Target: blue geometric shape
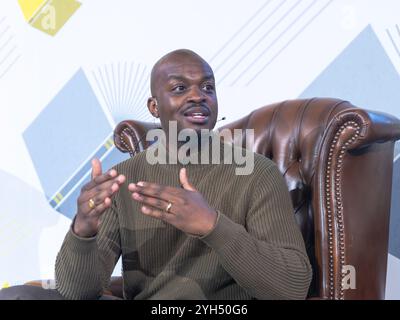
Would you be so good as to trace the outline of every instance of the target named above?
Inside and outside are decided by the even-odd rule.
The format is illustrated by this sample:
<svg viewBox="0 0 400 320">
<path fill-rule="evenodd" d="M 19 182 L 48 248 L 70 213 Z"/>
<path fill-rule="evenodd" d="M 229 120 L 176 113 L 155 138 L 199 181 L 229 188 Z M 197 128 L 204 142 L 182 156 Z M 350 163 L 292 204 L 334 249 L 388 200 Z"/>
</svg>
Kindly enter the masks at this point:
<svg viewBox="0 0 400 320">
<path fill-rule="evenodd" d="M 72 217 L 76 211 L 76 191 L 80 191 L 80 187 L 83 183 L 82 179 L 89 176 L 91 166 L 90 162 L 93 157 L 101 158 L 109 164 L 103 168 L 105 170 L 119 162 L 124 160 L 128 157 L 115 150 L 112 141 L 113 129 L 95 95 L 83 71 L 80 69 L 44 109 L 25 131 L 23 136 L 46 197 L 52 207 L 68 217 Z"/>
<path fill-rule="evenodd" d="M 394 155 L 395 157 L 399 155 L 400 153 L 400 142 L 397 141 L 395 144 Z"/>
<path fill-rule="evenodd" d="M 335 97 L 350 101 L 355 105 L 368 109 L 378 109 L 395 115 L 400 116 L 400 77 L 370 25 L 364 29 L 342 53 L 319 75 L 300 96 L 302 98 L 318 96 Z"/>
<path fill-rule="evenodd" d="M 73 174 L 102 142 L 110 135 L 112 128 L 93 91 L 83 71 L 80 69 L 64 87 L 44 109 L 26 130 L 23 135 L 33 162 L 47 197 L 52 196 L 66 180 L 70 178 Z"/>
<path fill-rule="evenodd" d="M 394 164 L 393 171 L 392 192 L 391 209 L 390 226 L 389 224 L 390 230 L 389 253 L 396 257 L 400 259 L 400 210 L 399 212 L 400 206 L 400 160 L 397 160 Z"/>
</svg>

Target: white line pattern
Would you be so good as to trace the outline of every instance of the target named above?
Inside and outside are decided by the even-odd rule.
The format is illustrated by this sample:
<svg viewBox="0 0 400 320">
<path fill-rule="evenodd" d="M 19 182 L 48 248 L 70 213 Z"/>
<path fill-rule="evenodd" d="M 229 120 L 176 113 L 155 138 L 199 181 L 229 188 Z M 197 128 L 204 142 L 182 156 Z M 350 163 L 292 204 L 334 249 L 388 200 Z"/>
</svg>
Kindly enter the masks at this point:
<svg viewBox="0 0 400 320">
<path fill-rule="evenodd" d="M 122 114 L 128 115 L 133 119 L 146 121 L 152 119 L 145 107 L 147 99 L 150 73 L 147 67 L 137 63 L 119 62 L 117 63 L 103 66 L 92 72 L 93 77 L 100 93 L 111 114 L 115 117 Z"/>
<path fill-rule="evenodd" d="M 21 54 L 19 52 L 17 44 L 15 42 L 15 36 L 12 32 L 10 25 L 7 25 L 6 21 L 6 17 L 2 17 L 0 20 L 0 79 L 1 81 L 12 68 L 20 58 Z"/>
</svg>

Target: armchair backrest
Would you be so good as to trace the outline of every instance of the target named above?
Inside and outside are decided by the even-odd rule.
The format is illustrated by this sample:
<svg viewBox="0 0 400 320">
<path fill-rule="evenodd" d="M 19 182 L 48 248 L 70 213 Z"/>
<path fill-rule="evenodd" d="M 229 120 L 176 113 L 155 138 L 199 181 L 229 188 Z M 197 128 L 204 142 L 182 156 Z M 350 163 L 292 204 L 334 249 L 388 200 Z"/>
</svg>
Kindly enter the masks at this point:
<svg viewBox="0 0 400 320">
<path fill-rule="evenodd" d="M 254 143 L 251 147 L 253 151 L 266 156 L 276 163 L 285 179 L 293 202 L 295 216 L 303 235 L 309 257 L 313 266 L 314 275 L 309 295 L 329 299 L 384 299 L 387 257 L 388 252 L 389 224 L 393 161 L 394 142 L 400 138 L 400 122 L 397 118 L 383 113 L 368 111 L 358 108 L 345 101 L 335 99 L 321 98 L 319 99 L 293 100 L 269 105 L 255 110 L 248 115 L 218 129 L 254 129 Z M 129 120 L 119 123 L 114 132 L 114 140 L 117 147 L 123 152 L 128 152 L 132 155 L 147 148 L 148 143 L 144 137 L 148 130 L 158 125 Z M 231 141 L 245 147 L 245 135 L 242 141 Z"/>
</svg>

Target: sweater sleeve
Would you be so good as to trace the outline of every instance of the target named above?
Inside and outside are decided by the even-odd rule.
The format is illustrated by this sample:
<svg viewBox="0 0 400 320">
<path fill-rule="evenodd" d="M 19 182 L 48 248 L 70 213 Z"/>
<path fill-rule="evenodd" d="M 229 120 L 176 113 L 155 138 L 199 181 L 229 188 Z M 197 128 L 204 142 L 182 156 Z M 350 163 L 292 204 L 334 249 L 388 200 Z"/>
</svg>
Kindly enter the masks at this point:
<svg viewBox="0 0 400 320">
<path fill-rule="evenodd" d="M 79 237 L 73 232 L 71 227 L 66 236 L 57 257 L 55 267 L 56 286 L 59 293 L 68 299 L 97 299 L 108 286 L 112 272 L 121 254 L 120 242 L 119 225 L 114 201 L 113 206 L 105 211 L 101 218 L 101 223 L 99 232 L 95 237 L 89 238 L 83 238 Z"/>
<path fill-rule="evenodd" d="M 223 212 L 219 212 L 215 228 L 201 239 L 216 252 L 223 267 L 241 287 L 245 289 L 251 296 L 257 299 L 302 299 L 306 297 L 311 279 L 311 267 L 306 252 L 302 236 L 294 216 L 294 212 L 288 190 L 284 180 L 276 165 L 272 164 L 268 168 L 261 171 L 254 185 L 248 211 L 246 215 L 246 226 L 241 225 L 233 221 Z"/>
</svg>

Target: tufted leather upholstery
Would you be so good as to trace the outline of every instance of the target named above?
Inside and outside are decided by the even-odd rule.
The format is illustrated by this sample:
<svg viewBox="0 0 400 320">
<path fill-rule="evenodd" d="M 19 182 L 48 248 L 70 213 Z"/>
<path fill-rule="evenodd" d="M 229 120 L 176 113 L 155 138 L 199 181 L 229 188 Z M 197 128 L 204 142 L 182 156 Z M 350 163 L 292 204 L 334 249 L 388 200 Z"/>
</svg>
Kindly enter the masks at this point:
<svg viewBox="0 0 400 320">
<path fill-rule="evenodd" d="M 360 109 L 345 101 L 326 98 L 317 98 L 306 100 L 295 100 L 272 104 L 255 110 L 248 115 L 219 129 L 255 129 L 254 145 L 250 146 L 254 151 L 272 159 L 278 166 L 286 181 L 295 211 L 295 216 L 302 232 L 314 271 L 313 281 L 308 296 L 326 299 L 383 299 L 385 290 L 392 178 L 394 142 L 400 138 L 400 120 L 387 114 Z M 128 152 L 132 155 L 149 147 L 144 134 L 157 125 L 128 120 L 120 123 L 114 131 L 114 140 L 117 147 L 123 152 Z M 349 272 L 342 272 L 345 265 L 353 265 L 356 272 L 356 289 L 347 289 L 342 284 L 343 277 Z M 245 136 L 242 141 L 233 141 L 233 143 L 244 146 Z"/>
</svg>

